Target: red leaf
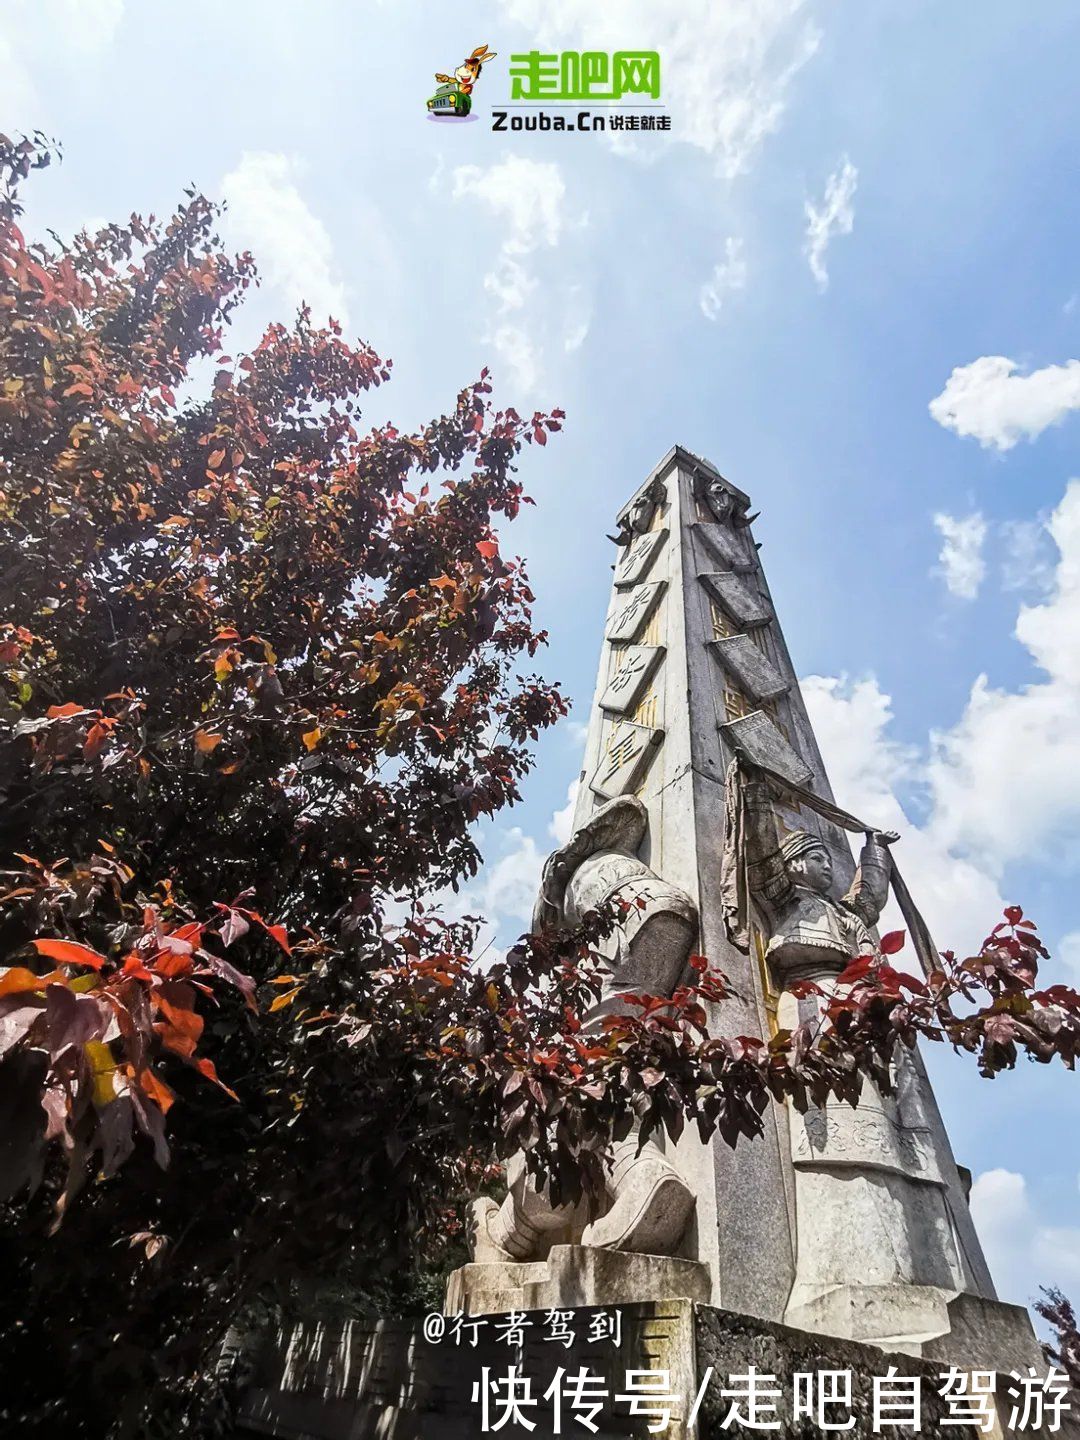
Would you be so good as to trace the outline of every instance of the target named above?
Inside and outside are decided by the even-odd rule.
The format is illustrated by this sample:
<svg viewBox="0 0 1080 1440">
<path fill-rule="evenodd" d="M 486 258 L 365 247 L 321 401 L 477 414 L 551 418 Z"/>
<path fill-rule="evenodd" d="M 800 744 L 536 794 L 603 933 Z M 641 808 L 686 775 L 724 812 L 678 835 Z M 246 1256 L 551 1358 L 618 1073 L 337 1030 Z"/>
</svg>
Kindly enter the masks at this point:
<svg viewBox="0 0 1080 1440">
<path fill-rule="evenodd" d="M 865 977 L 874 964 L 873 956 L 861 956 L 852 961 L 841 973 L 837 978 L 837 984 L 851 984 Z"/>
<path fill-rule="evenodd" d="M 476 543 L 476 550 L 486 559 L 493 559 L 498 553 L 498 546 L 496 542 L 492 541 L 482 541 Z"/>
<path fill-rule="evenodd" d="M 291 947 L 288 940 L 286 928 L 282 925 L 270 925 L 263 923 L 267 932 L 278 944 L 283 949 L 286 954 L 291 955 Z"/>
<path fill-rule="evenodd" d="M 238 1097 L 235 1092 L 222 1082 L 212 1061 L 204 1057 L 195 1062 L 195 1067 L 201 1073 L 216 1084 L 232 1098 L 238 1101 Z"/>
<path fill-rule="evenodd" d="M 893 954 L 902 949 L 905 943 L 906 934 L 903 930 L 890 932 L 881 938 L 880 949 L 883 954 Z"/>
<path fill-rule="evenodd" d="M 97 721 L 89 730 L 84 748 L 84 758 L 93 759 L 103 749 L 109 733 L 108 728 Z"/>
<path fill-rule="evenodd" d="M 77 943 L 62 940 L 36 939 L 32 942 L 39 954 L 63 963 L 86 966 L 99 971 L 106 962 L 106 958 L 95 951 Z"/>
<path fill-rule="evenodd" d="M 1010 905 L 1005 908 L 1004 913 L 1006 919 L 1008 923 L 1015 926 L 1019 923 L 1023 916 L 1023 912 L 1021 907 L 1016 905 Z"/>
</svg>

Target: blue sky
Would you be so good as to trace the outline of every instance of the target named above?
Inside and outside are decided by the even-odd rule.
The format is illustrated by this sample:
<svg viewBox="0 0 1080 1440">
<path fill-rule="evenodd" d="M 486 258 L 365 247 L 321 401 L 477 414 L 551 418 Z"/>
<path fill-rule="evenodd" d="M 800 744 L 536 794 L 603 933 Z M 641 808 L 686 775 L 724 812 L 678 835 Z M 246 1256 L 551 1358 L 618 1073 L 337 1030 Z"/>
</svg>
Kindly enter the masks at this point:
<svg viewBox="0 0 1080 1440">
<path fill-rule="evenodd" d="M 230 203 L 226 238 L 257 253 L 265 280 L 240 322 L 231 351 L 306 298 L 395 360 L 394 377 L 369 414 L 413 425 L 441 411 L 484 363 L 493 367 L 500 402 L 567 409 L 567 430 L 522 468 L 537 503 L 503 544 L 527 557 L 551 644 L 544 667 L 576 700 L 575 719 L 546 739 L 523 806 L 484 836 L 490 863 L 474 888 L 504 941 L 525 924 L 540 861 L 560 830 L 591 694 L 612 557 L 603 536 L 617 508 L 673 442 L 705 455 L 754 498 L 767 573 L 841 804 L 903 831 L 902 860 L 942 946 L 976 944 L 1005 899 L 1023 902 L 1058 955 L 1053 971 L 1080 984 L 1080 465 L 1080 263 L 1077 259 L 1080 14 L 1072 0 L 962 5 L 943 0 L 651 0 L 509 0 L 457 9 L 422 0 L 185 0 L 4 0 L 0 8 L 0 129 L 43 129 L 64 141 L 65 163 L 33 183 L 30 228 L 68 230 L 133 211 L 165 213 L 189 182 Z M 1003 1294 L 1023 1301 L 1041 1281 L 1080 1293 L 1080 1094 L 1073 1076 L 1029 1066 L 988 1086 L 961 1062 L 929 1057 L 958 1158 L 976 1172 L 976 1215 Z M 599 135 L 492 134 L 488 108 L 508 95 L 507 56 L 533 47 L 659 49 L 673 130 L 618 147 Z M 440 126 L 423 111 L 434 77 L 484 42 L 499 52 L 476 86 L 477 122 Z"/>
</svg>

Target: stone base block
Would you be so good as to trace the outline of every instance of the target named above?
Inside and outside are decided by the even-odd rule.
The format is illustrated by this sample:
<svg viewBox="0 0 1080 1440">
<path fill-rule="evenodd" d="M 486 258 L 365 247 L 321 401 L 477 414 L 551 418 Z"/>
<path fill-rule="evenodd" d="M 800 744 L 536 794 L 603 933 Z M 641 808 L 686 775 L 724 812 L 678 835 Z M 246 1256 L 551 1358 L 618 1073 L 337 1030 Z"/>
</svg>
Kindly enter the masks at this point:
<svg viewBox="0 0 1080 1440">
<path fill-rule="evenodd" d="M 1047 1369 L 1029 1315 L 1024 1307 L 968 1294 L 959 1294 L 950 1300 L 948 1306 L 948 1332 L 924 1344 L 922 1353 L 927 1359 L 953 1361 L 970 1369 L 1016 1370 L 1023 1374 L 1030 1364 L 1042 1373 Z M 1076 1418 L 1080 1421 L 1080 1406 Z"/>
<path fill-rule="evenodd" d="M 608 1306 L 681 1299 L 706 1303 L 710 1296 L 711 1282 L 708 1268 L 699 1262 L 665 1256 L 640 1254 L 571 1245 L 555 1245 L 543 1261 L 520 1263 L 507 1262 L 467 1264 L 451 1274 L 447 1287 L 446 1313 L 490 1314 L 513 1310 L 568 1309 L 584 1306 Z"/>
<path fill-rule="evenodd" d="M 1029 1316 L 1024 1308 L 932 1286 L 890 1285 L 858 1286 L 834 1286 L 788 1309 L 784 1322 L 796 1329 L 869 1343 L 905 1354 L 956 1363 L 967 1368 L 1007 1370 L 1042 1364 L 1041 1353 Z"/>
</svg>

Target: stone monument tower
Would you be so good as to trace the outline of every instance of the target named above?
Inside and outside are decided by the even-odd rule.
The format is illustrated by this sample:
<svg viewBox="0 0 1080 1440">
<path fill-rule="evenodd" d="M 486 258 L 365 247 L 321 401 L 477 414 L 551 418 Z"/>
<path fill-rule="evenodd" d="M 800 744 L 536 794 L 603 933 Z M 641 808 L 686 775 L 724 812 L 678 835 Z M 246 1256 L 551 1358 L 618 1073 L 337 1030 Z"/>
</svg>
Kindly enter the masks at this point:
<svg viewBox="0 0 1080 1440">
<path fill-rule="evenodd" d="M 803 1115 L 774 1103 L 764 1114 L 765 1135 L 732 1147 L 688 1129 L 676 1147 L 631 1137 L 617 1146 L 600 1212 L 553 1205 L 520 1163 L 509 1164 L 507 1198 L 475 1203 L 473 1260 L 451 1275 L 444 1310 L 462 1325 L 465 1312 L 489 1328 L 470 1344 L 429 1344 L 450 1320 L 297 1323 L 270 1338 L 244 1406 L 245 1434 L 374 1440 L 462 1439 L 479 1433 L 476 1406 L 497 1375 L 544 1401 L 506 1435 L 561 1434 L 550 1388 L 571 1360 L 544 1325 L 578 1333 L 572 1360 L 615 1397 L 600 1436 L 615 1440 L 656 1431 L 619 1391 L 629 1376 L 659 1378 L 672 1392 L 670 1440 L 712 1440 L 734 1433 L 709 1376 L 744 1375 L 749 1361 L 784 1390 L 775 1434 L 795 1438 L 810 1433 L 794 1399 L 809 1372 L 850 1375 L 853 1436 L 879 1434 L 871 1392 L 887 1366 L 922 1379 L 924 1435 L 955 1436 L 938 1390 L 943 1368 L 981 1382 L 1044 1365 L 1026 1310 L 998 1302 L 969 1213 L 966 1192 L 919 1056 L 903 1055 L 887 1099 L 867 1083 L 857 1108 L 836 1102 Z M 905 903 L 893 856 L 904 838 L 868 827 L 835 805 L 754 543 L 749 499 L 706 462 L 677 447 L 669 452 L 615 518 L 612 589 L 571 839 L 545 862 L 533 929 L 569 923 L 609 896 L 631 903 L 606 955 L 609 977 L 597 1012 L 619 1007 L 624 992 L 671 993 L 697 950 L 727 974 L 732 992 L 709 1019 L 713 1034 L 765 1036 L 804 1017 L 788 985 L 801 976 L 827 983 L 870 944 L 890 883 Z M 924 964 L 933 964 L 933 945 L 909 900 L 905 921 Z M 857 866 L 845 832 L 862 832 Z M 604 1337 L 614 1312 L 618 1345 Z"/>
<path fill-rule="evenodd" d="M 620 989 L 672 990 L 696 948 L 730 978 L 732 995 L 712 1016 L 713 1033 L 762 1036 L 798 1022 L 800 1004 L 784 988 L 797 976 L 827 981 L 870 944 L 888 889 L 892 846 L 903 838 L 867 829 L 857 868 L 837 812 L 753 538 L 750 499 L 706 462 L 676 446 L 656 467 L 615 518 L 612 589 L 570 843 L 548 859 L 534 926 L 569 921 L 610 894 L 635 901 L 633 927 L 615 943 L 605 1007 L 617 1005 Z M 957 1167 L 924 1069 L 918 1055 L 899 1061 L 895 1096 L 883 1098 L 868 1083 L 857 1109 L 837 1102 L 803 1116 L 776 1104 L 765 1114 L 765 1136 L 733 1148 L 686 1133 L 676 1148 L 626 1141 L 616 1156 L 606 1211 L 598 1220 L 551 1207 L 517 1166 L 504 1205 L 480 1204 L 474 1264 L 459 1273 L 451 1302 L 477 1312 L 524 1305 L 682 1296 L 789 1326 L 936 1358 L 962 1351 L 970 1363 L 1025 1363 L 1039 1356 L 1025 1311 L 999 1303 L 969 1213 L 964 1175 Z M 558 1274 L 573 1252 L 577 1288 L 570 1294 Z M 735 810 L 739 811 L 739 855 L 730 854 Z M 602 1290 L 582 1293 L 582 1265 Z"/>
</svg>

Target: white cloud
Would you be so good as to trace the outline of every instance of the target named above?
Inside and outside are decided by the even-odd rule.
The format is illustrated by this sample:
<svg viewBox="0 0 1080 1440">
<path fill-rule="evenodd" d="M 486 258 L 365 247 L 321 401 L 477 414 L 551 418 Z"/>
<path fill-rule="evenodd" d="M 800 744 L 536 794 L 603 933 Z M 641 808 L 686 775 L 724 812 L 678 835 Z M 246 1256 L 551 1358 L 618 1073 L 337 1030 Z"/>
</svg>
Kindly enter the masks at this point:
<svg viewBox="0 0 1080 1440">
<path fill-rule="evenodd" d="M 1054 547 L 1048 532 L 1048 518 L 1045 514 L 1036 519 L 1005 521 L 999 525 L 998 532 L 1003 550 L 1001 561 L 1001 583 L 1007 591 L 1045 591 L 1052 583 L 1054 571 Z"/>
<path fill-rule="evenodd" d="M 930 402 L 929 411 L 936 422 L 959 435 L 977 438 L 982 446 L 1008 451 L 1023 438 L 1034 440 L 1047 428 L 1062 421 L 1070 412 L 1080 408 L 1080 360 L 1070 360 L 1062 365 L 1050 365 L 1026 375 L 1018 374 L 1018 363 L 1004 356 L 983 356 L 967 365 L 954 368 L 942 392 Z"/>
<path fill-rule="evenodd" d="M 565 205 L 566 187 L 560 167 L 555 162 L 531 160 L 515 154 L 485 169 L 475 165 L 456 167 L 452 179 L 452 195 L 455 200 L 474 196 L 504 226 L 503 251 L 506 255 L 525 254 L 541 246 L 558 245 L 565 223 Z"/>
<path fill-rule="evenodd" d="M 568 787 L 566 805 L 555 812 L 548 827 L 549 836 L 560 846 L 568 844 L 573 832 L 573 819 L 580 782 L 576 777 Z"/>
<path fill-rule="evenodd" d="M 485 918 L 500 929 L 516 925 L 518 932 L 527 929 L 538 890 L 544 857 L 540 852 L 534 839 L 515 826 L 506 833 L 505 842 L 511 847 L 483 873 L 482 907 Z"/>
<path fill-rule="evenodd" d="M 838 804 L 844 809 L 878 828 L 900 830 L 901 838 L 895 848 L 896 860 L 938 946 L 965 953 L 977 948 L 1005 905 L 992 874 L 949 849 L 931 824 L 919 825 L 906 811 L 897 790 L 920 784 L 923 760 L 916 748 L 899 744 L 890 734 L 891 700 L 872 677 L 854 681 L 845 678 L 810 676 L 799 682 Z M 904 928 L 898 909 L 891 902 L 881 925 L 884 931 Z"/>
<path fill-rule="evenodd" d="M 567 297 L 567 306 L 563 347 L 565 353 L 572 353 L 582 347 L 590 332 L 592 317 L 592 306 L 583 286 L 575 285 L 570 288 Z"/>
<path fill-rule="evenodd" d="M 62 34 L 65 44 L 84 53 L 102 52 L 111 45 L 122 20 L 124 11 L 124 0 L 60 0 L 60 4 L 42 5 L 41 0 L 37 0 L 36 9 L 53 10 L 52 23 L 57 34 Z"/>
<path fill-rule="evenodd" d="M 584 219 L 569 220 L 564 175 L 557 163 L 511 155 L 486 168 L 470 164 L 455 168 L 450 178 L 451 198 L 460 203 L 479 204 L 489 216 L 500 239 L 497 254 L 482 282 L 494 305 L 486 337 L 503 362 L 517 391 L 533 395 L 543 380 L 545 342 L 559 325 L 551 303 L 551 284 L 542 284 L 537 269 L 537 253 L 557 249 L 568 230 L 580 228 Z M 579 348 L 588 333 L 588 304 L 579 285 L 571 285 L 563 311 L 562 332 L 555 341 L 565 354 Z"/>
<path fill-rule="evenodd" d="M 541 355 L 531 337 L 522 327 L 510 324 L 502 324 L 488 332 L 488 338 L 504 364 L 512 383 L 519 392 L 527 395 L 535 393 L 539 386 L 541 377 Z"/>
<path fill-rule="evenodd" d="M 124 0 L 7 0 L 4 16 L 4 34 L 0 36 L 0 94 L 3 98 L 6 129 L 28 132 L 45 122 L 51 93 L 57 82 L 50 70 L 81 70 L 111 47 L 124 15 Z"/>
<path fill-rule="evenodd" d="M 1059 553 L 1051 591 L 1045 603 L 1020 608 L 1014 633 L 1046 677 L 1013 691 L 994 689 L 985 675 L 977 678 L 960 721 L 949 730 L 934 735 L 928 773 L 937 832 L 946 845 L 972 857 L 997 874 L 1008 862 L 1045 856 L 1061 840 L 1075 844 L 1080 812 L 1080 657 L 1080 481 L 1073 480 L 1049 522 L 1049 531 Z"/>
<path fill-rule="evenodd" d="M 295 308 L 306 302 L 311 307 L 314 323 L 321 324 L 330 316 L 348 325 L 346 290 L 335 265 L 332 240 L 323 222 L 310 210 L 297 185 L 301 169 L 293 159 L 279 152 L 243 152 L 239 165 L 222 180 L 222 192 L 227 204 L 225 231 L 231 243 L 251 249 L 265 281 L 279 290 L 287 304 Z"/>
<path fill-rule="evenodd" d="M 1067 871 L 1080 865 L 1080 613 L 1080 481 L 1072 481 L 1050 519 L 1049 533 L 1059 553 L 1051 590 L 1044 604 L 1021 606 L 1014 632 L 1045 676 L 1014 690 L 995 689 L 980 675 L 955 726 L 931 733 L 926 753 L 896 745 L 890 734 L 890 700 L 874 680 L 812 676 L 803 682 L 804 696 L 839 803 L 874 824 L 901 830 L 897 859 L 939 945 L 965 951 L 977 946 L 1006 903 L 1000 891 L 1010 864 L 1044 859 Z M 921 795 L 926 818 L 913 825 L 899 794 Z M 1076 941 L 1070 941 L 1067 958 L 1077 958 Z"/>
<path fill-rule="evenodd" d="M 747 266 L 744 256 L 744 246 L 741 238 L 729 237 L 725 241 L 724 258 L 716 264 L 709 280 L 702 286 L 699 297 L 700 307 L 706 318 L 713 321 L 718 319 L 725 299 L 728 294 L 745 288 L 747 279 Z"/>
<path fill-rule="evenodd" d="M 522 309 L 537 287 L 537 281 L 526 269 L 522 263 L 509 254 L 504 253 L 499 258 L 494 269 L 485 275 L 483 283 L 486 292 L 494 298 L 501 313 Z"/>
<path fill-rule="evenodd" d="M 719 174 L 730 178 L 748 169 L 765 139 L 779 128 L 793 79 L 817 51 L 821 34 L 810 17 L 813 6 L 806 0 L 683 0 L 678 4 L 631 0 L 509 0 L 508 11 L 529 33 L 530 43 L 541 47 L 616 50 L 636 42 L 658 51 L 662 59 L 661 100 L 672 115 L 671 143 L 686 143 L 710 155 Z M 655 134 L 634 148 L 644 157 L 655 156 L 661 137 Z"/>
<path fill-rule="evenodd" d="M 957 597 L 970 600 L 976 597 L 986 573 L 986 564 L 983 553 L 988 528 L 984 518 L 978 511 L 962 517 L 939 512 L 933 516 L 934 525 L 942 537 L 940 556 L 941 572 L 948 590 Z"/>
<path fill-rule="evenodd" d="M 1062 937 L 1054 953 L 1065 969 L 1065 982 L 1080 989 L 1080 931 L 1073 931 Z M 1080 1177 L 1078 1177 L 1078 1188 L 1080 1188 Z"/>
<path fill-rule="evenodd" d="M 845 155 L 840 167 L 829 176 L 820 208 L 813 201 L 804 202 L 807 226 L 804 250 L 812 273 L 819 289 L 823 291 L 828 287 L 829 277 L 825 262 L 827 250 L 834 236 L 851 234 L 854 224 L 854 197 L 857 185 L 858 171 Z"/>
<path fill-rule="evenodd" d="M 1002 1299 L 1024 1305 L 1037 1296 L 1039 1285 L 1068 1287 L 1080 1280 L 1080 1227 L 1049 1226 L 1040 1219 L 1023 1175 L 999 1167 L 977 1175 L 971 1190 L 971 1210 L 997 1289 Z"/>
</svg>

